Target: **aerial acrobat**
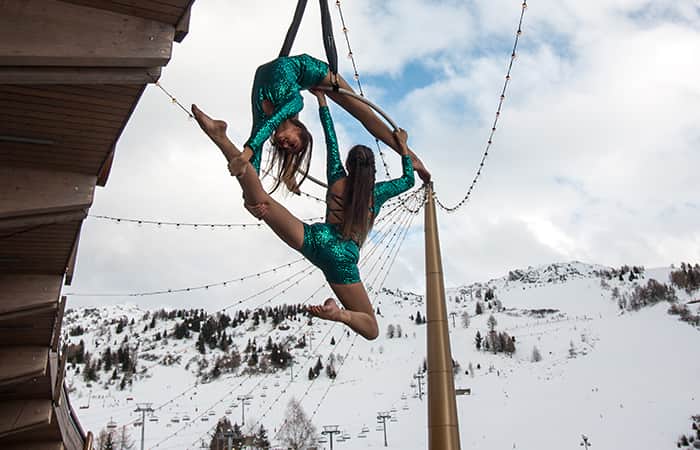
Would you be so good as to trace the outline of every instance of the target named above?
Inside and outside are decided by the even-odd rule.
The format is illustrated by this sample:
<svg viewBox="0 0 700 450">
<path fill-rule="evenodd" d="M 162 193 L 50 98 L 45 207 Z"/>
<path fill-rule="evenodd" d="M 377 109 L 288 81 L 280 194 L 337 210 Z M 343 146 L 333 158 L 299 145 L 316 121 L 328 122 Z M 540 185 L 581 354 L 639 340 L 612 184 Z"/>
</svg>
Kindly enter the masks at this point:
<svg viewBox="0 0 700 450">
<path fill-rule="evenodd" d="M 236 176 L 243 191 L 244 202 L 249 205 L 265 204 L 264 208 L 257 208 L 256 213 L 288 245 L 301 253 L 322 271 L 332 289 L 345 309 L 340 309 L 334 299 L 329 298 L 321 305 L 309 307 L 310 313 L 320 318 L 344 323 L 356 332 L 369 340 L 376 339 L 380 330 L 368 295 L 360 278 L 358 267 L 359 250 L 364 242 L 383 203 L 390 198 L 404 192 L 414 185 L 413 166 L 407 145 L 407 134 L 403 129 L 393 132 L 394 144 L 402 155 L 403 175 L 396 179 L 375 183 L 375 163 L 373 151 L 364 145 L 356 145 L 350 149 L 344 169 L 341 162 L 333 123 L 323 91 L 313 90 L 319 101 L 319 112 L 324 131 L 327 149 L 327 208 L 324 223 L 305 224 L 267 193 L 263 187 L 257 172 L 248 167 L 241 168 L 241 152 L 226 135 L 227 123 L 209 117 L 193 104 L 192 113 L 202 129 L 221 150 L 229 162 L 229 171 Z M 245 165 L 252 166 L 246 160 Z"/>
<path fill-rule="evenodd" d="M 382 205 L 386 200 L 407 190 L 414 185 L 414 169 L 425 182 L 430 181 L 430 173 L 407 145 L 407 133 L 403 130 L 392 131 L 366 103 L 342 92 L 352 93 L 352 88 L 337 72 L 337 59 L 326 1 L 321 1 L 322 25 L 328 64 L 306 54 L 288 56 L 306 1 L 300 0 L 279 57 L 257 68 L 251 96 L 253 123 L 250 136 L 241 150 L 226 136 L 226 122 L 211 118 L 192 104 L 192 112 L 199 125 L 226 157 L 230 174 L 236 176 L 242 188 L 245 208 L 257 218 L 263 220 L 288 245 L 301 253 L 322 271 L 331 288 L 345 309 L 340 309 L 334 299 L 329 298 L 321 305 L 310 307 L 308 312 L 323 319 L 342 322 L 367 339 L 375 339 L 378 335 L 378 327 L 374 311 L 358 271 L 359 251 L 367 236 Z M 304 106 L 300 90 L 309 89 L 317 98 L 327 149 L 327 208 L 324 222 L 309 225 L 302 222 L 266 192 L 259 178 L 263 142 L 270 138 L 273 148 L 272 165 L 277 165 L 277 176 L 272 192 L 283 183 L 289 191 L 297 192 L 307 174 L 313 138 L 297 115 Z M 333 123 L 326 103 L 325 90 L 330 98 L 361 122 L 370 133 L 401 155 L 403 175 L 399 178 L 375 184 L 375 163 L 373 151 L 362 144 L 350 148 L 344 169 L 341 162 Z"/>
</svg>

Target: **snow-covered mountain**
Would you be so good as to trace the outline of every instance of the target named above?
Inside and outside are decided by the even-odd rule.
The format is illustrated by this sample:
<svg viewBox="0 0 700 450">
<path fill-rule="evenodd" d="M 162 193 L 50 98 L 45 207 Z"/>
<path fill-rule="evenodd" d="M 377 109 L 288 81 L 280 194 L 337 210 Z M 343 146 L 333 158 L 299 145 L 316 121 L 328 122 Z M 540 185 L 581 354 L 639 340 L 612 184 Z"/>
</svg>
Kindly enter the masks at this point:
<svg viewBox="0 0 700 450">
<path fill-rule="evenodd" d="M 69 310 L 63 323 L 71 359 L 67 372 L 72 401 L 84 427 L 97 433 L 107 426 L 124 427 L 136 438 L 145 424 L 146 449 L 199 448 L 203 439 L 207 444 L 218 419 L 226 415 L 231 422 L 244 423 L 243 430 L 266 428 L 274 448 L 282 444 L 275 438 L 290 399 L 297 398 L 319 433 L 326 425 L 338 425 L 342 432 L 334 436 L 334 449 L 384 448 L 384 432 L 377 430 L 377 412 L 389 412 L 385 431 L 389 449 L 425 449 L 427 437 L 427 400 L 418 396 L 426 350 L 425 305 L 422 295 L 386 288 L 376 298 L 382 335 L 372 343 L 356 337 L 339 325 L 308 318 L 295 306 L 280 306 L 257 310 L 228 310 L 215 315 L 202 311 L 145 311 L 133 305 Z M 583 434 L 595 450 L 675 448 L 680 435 L 693 435 L 691 416 L 700 414 L 700 302 L 700 292 L 677 288 L 671 293 L 670 268 L 647 270 L 637 267 L 615 269 L 574 262 L 511 271 L 505 277 L 446 290 L 456 387 L 472 393 L 457 397 L 462 449 L 555 449 L 580 447 Z M 154 411 L 142 424 L 135 404 L 150 403 Z M 311 380 L 309 373 L 319 359 L 326 368 Z M 478 350 L 474 339 L 478 331 L 482 339 Z M 673 304 L 661 298 L 676 295 Z"/>
</svg>

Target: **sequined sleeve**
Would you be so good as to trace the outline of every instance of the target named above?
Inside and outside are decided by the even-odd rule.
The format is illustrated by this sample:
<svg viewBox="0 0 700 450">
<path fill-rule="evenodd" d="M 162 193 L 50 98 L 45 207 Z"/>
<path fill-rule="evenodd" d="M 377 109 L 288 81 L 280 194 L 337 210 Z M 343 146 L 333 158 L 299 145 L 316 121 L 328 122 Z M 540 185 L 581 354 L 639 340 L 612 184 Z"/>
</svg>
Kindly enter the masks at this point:
<svg viewBox="0 0 700 450">
<path fill-rule="evenodd" d="M 319 109 L 319 114 L 325 137 L 327 157 L 326 169 L 327 175 L 327 182 L 329 187 L 338 180 L 346 176 L 346 173 L 341 161 L 338 148 L 338 144 L 333 122 L 331 117 L 329 108 L 326 106 L 321 106 Z"/>
<path fill-rule="evenodd" d="M 303 100 L 300 93 L 296 92 L 288 101 L 276 108 L 272 115 L 258 122 L 253 124 L 251 135 L 245 145 L 252 149 L 253 155 L 250 161 L 257 173 L 259 173 L 261 161 L 262 147 L 264 143 L 274 132 L 281 123 L 299 113 L 303 107 Z"/>
<path fill-rule="evenodd" d="M 376 183 L 374 187 L 374 199 L 373 214 L 377 216 L 381 207 L 388 199 L 404 192 L 414 186 L 415 182 L 413 166 L 411 159 L 409 155 L 402 155 L 402 163 L 403 173 L 401 177 L 392 180 Z"/>
</svg>

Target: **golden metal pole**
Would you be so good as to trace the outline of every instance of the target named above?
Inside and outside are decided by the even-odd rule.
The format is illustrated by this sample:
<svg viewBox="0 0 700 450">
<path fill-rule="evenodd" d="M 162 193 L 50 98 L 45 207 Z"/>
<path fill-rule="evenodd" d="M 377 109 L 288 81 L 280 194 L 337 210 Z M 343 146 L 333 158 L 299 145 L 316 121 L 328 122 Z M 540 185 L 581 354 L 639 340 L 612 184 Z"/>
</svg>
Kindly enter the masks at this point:
<svg viewBox="0 0 700 450">
<path fill-rule="evenodd" d="M 426 185 L 425 225 L 427 337 L 428 401 L 428 434 L 429 450 L 460 450 L 460 443 L 451 353 L 445 299 L 444 283 L 432 182 Z"/>
</svg>

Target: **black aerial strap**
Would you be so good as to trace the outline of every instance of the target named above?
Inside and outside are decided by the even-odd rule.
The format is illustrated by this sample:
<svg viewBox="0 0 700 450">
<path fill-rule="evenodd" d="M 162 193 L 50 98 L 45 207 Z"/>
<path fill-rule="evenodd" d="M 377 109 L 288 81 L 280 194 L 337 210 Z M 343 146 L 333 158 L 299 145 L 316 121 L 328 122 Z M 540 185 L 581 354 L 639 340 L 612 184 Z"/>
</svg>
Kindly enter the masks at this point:
<svg viewBox="0 0 700 450">
<path fill-rule="evenodd" d="M 337 53 L 333 33 L 333 29 L 328 4 L 328 0 L 319 0 L 320 2 L 321 18 L 323 39 L 327 60 L 329 65 L 329 69 L 332 74 L 337 75 L 338 66 Z M 335 87 L 337 90 L 337 84 Z"/>
<path fill-rule="evenodd" d="M 289 28 L 282 48 L 279 55 L 281 57 L 285 56 L 289 56 L 291 49 L 297 33 L 298 29 L 306 7 L 307 0 L 298 0 L 297 6 L 294 15 L 293 20 Z"/>
<path fill-rule="evenodd" d="M 334 39 L 332 23 L 328 5 L 328 0 L 319 0 L 321 13 L 321 22 L 324 46 L 330 70 L 332 74 L 337 75 L 337 52 Z M 292 23 L 288 30 L 281 50 L 279 56 L 281 57 L 289 55 L 305 10 L 307 0 L 298 0 Z"/>
</svg>

